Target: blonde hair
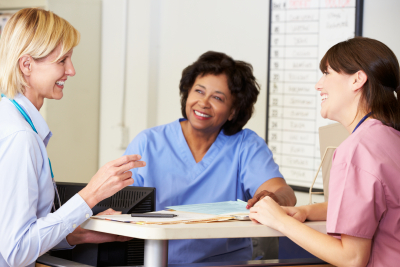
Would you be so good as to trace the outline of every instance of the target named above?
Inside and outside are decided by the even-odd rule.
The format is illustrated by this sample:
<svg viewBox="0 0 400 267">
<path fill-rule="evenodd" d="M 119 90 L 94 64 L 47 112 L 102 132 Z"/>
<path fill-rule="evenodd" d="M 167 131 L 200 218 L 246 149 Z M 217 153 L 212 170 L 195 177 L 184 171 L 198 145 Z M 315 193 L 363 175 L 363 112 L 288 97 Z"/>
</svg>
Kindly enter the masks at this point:
<svg viewBox="0 0 400 267">
<path fill-rule="evenodd" d="M 27 85 L 19 66 L 19 59 L 24 55 L 29 55 L 35 60 L 42 59 L 46 57 L 61 44 L 61 51 L 57 58 L 54 62 L 58 61 L 61 57 L 67 53 L 79 43 L 80 39 L 80 34 L 69 22 L 50 11 L 36 8 L 27 8 L 19 11 L 12 16 L 6 24 L 0 40 L 0 92 L 12 99 L 18 93 L 24 93 L 24 89 Z"/>
</svg>

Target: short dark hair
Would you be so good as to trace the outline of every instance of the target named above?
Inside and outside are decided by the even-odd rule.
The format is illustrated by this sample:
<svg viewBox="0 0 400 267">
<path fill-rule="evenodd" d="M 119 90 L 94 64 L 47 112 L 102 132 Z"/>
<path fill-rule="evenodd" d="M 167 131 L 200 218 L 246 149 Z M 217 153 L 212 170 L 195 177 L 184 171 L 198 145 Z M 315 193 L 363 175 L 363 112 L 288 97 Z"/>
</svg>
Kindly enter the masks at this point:
<svg viewBox="0 0 400 267">
<path fill-rule="evenodd" d="M 373 39 L 362 37 L 357 37 L 341 42 L 330 48 L 320 62 L 320 68 L 322 72 L 326 71 L 328 65 L 334 70 L 339 73 L 353 74 L 360 70 L 364 71 L 368 77 L 363 87 L 357 112 L 361 109 L 365 112 L 372 112 L 371 117 L 381 121 L 385 125 L 392 127 L 397 130 L 400 130 L 400 90 L 399 81 L 400 83 L 399 63 L 395 55 L 386 45 L 379 41 Z M 394 92 L 398 93 L 396 98 Z"/>
<path fill-rule="evenodd" d="M 234 118 L 230 121 L 226 121 L 222 128 L 222 129 L 226 135 L 233 135 L 241 131 L 252 115 L 254 111 L 254 104 L 256 103 L 260 88 L 253 74 L 253 69 L 251 64 L 241 61 L 234 60 L 230 57 L 223 53 L 211 51 L 208 51 L 200 56 L 197 61 L 187 67 L 183 71 L 179 86 L 181 98 L 181 110 L 183 117 L 187 119 L 186 108 L 186 104 L 189 92 L 198 76 L 202 77 L 210 74 L 215 75 L 226 74 L 229 89 L 233 97 L 233 108 L 235 108 L 235 113 Z"/>
</svg>

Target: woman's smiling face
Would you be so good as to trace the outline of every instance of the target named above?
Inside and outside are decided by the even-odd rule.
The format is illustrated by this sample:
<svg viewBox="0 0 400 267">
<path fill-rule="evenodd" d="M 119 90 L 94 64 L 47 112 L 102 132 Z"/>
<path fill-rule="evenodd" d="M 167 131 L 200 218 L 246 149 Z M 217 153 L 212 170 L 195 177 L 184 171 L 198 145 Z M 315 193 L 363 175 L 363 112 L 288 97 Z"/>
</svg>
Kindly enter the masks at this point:
<svg viewBox="0 0 400 267">
<path fill-rule="evenodd" d="M 328 65 L 326 70 L 323 75 L 315 86 L 315 90 L 320 91 L 321 99 L 321 117 L 326 118 L 340 122 L 350 114 L 348 109 L 353 105 L 355 98 L 355 94 L 351 89 L 354 81 L 352 75 L 342 74 L 335 71 Z"/>
<path fill-rule="evenodd" d="M 73 51 L 72 50 L 65 54 L 58 60 L 54 62 L 54 60 L 60 55 L 61 47 L 59 46 L 45 58 L 39 60 L 27 59 L 28 66 L 24 66 L 28 72 L 26 72 L 25 79 L 28 84 L 28 88 L 25 89 L 31 94 L 35 95 L 35 98 L 40 99 L 48 98 L 49 99 L 61 99 L 63 96 L 63 92 L 64 84 L 69 76 L 75 76 L 75 71 L 71 59 Z"/>
<path fill-rule="evenodd" d="M 220 131 L 221 128 L 227 120 L 231 120 L 234 116 L 234 109 L 232 108 L 233 102 L 233 97 L 229 89 L 226 75 L 224 74 L 216 75 L 208 74 L 203 76 L 198 76 L 189 92 L 186 104 L 186 115 L 191 126 L 196 130 L 211 134 Z"/>
</svg>

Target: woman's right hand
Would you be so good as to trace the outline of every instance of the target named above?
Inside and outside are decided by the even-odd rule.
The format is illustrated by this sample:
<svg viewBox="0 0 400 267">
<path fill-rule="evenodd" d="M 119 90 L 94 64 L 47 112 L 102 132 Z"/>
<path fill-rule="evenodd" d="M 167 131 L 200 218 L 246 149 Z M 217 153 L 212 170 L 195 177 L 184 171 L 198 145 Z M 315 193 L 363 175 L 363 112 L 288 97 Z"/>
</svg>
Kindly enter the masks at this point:
<svg viewBox="0 0 400 267">
<path fill-rule="evenodd" d="M 97 173 L 93 176 L 88 185 L 79 192 L 79 195 L 83 198 L 90 208 L 93 208 L 96 204 L 105 199 L 113 195 L 117 192 L 129 185 L 133 184 L 134 180 L 132 178 L 132 172 L 128 170 L 134 168 L 143 167 L 147 164 L 143 161 L 139 161 L 142 157 L 139 155 L 126 155 L 113 161 L 109 162 L 99 169 Z"/>
</svg>

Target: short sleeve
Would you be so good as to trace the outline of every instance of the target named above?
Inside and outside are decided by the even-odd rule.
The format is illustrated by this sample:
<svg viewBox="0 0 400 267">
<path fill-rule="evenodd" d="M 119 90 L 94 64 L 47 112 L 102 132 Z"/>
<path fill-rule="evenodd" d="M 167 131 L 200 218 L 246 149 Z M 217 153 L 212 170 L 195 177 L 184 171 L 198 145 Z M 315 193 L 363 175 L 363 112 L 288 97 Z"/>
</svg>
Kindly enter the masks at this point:
<svg viewBox="0 0 400 267">
<path fill-rule="evenodd" d="M 263 139 L 253 132 L 246 129 L 245 132 L 241 146 L 240 158 L 239 177 L 246 195 L 246 198 L 250 198 L 254 195 L 256 191 L 263 183 L 272 178 L 279 177 L 283 177 L 279 170 L 279 166 L 274 162 L 272 153 Z"/>
<path fill-rule="evenodd" d="M 123 155 L 132 155 L 136 154 L 142 156 L 141 160 L 146 162 L 146 156 L 148 156 L 144 154 L 147 144 L 147 137 L 143 131 L 136 136 L 128 146 L 126 150 Z M 133 182 L 132 186 L 143 186 L 144 183 L 143 178 L 139 173 L 139 168 L 134 168 L 130 170 L 132 173 L 132 177 L 134 180 L 134 184 Z"/>
<path fill-rule="evenodd" d="M 385 195 L 382 184 L 376 177 L 369 173 L 352 164 L 340 163 L 342 164 L 333 164 L 330 175 L 328 210 L 327 215 L 327 234 L 336 235 L 344 234 L 357 237 L 372 239 L 382 217 L 387 208 L 386 203 Z"/>
</svg>

